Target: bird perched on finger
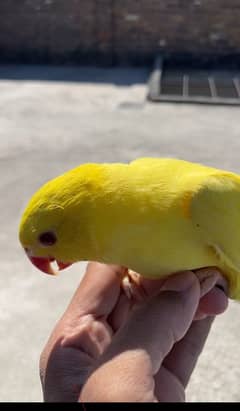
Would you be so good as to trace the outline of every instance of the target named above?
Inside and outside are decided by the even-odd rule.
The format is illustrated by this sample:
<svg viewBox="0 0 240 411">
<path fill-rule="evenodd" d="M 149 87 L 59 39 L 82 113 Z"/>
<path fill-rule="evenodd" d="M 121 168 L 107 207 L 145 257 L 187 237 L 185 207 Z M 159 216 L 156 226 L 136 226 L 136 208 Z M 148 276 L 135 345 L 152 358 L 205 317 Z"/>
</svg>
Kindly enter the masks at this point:
<svg viewBox="0 0 240 411">
<path fill-rule="evenodd" d="M 234 173 L 182 160 L 166 158 L 140 158 L 128 164 L 117 163 L 107 164 L 84 164 L 46 183 L 33 195 L 22 216 L 19 233 L 20 241 L 32 263 L 45 273 L 56 274 L 53 264 L 55 260 L 60 270 L 76 262 L 83 260 L 97 261 L 109 264 L 118 264 L 139 273 L 144 277 L 154 279 L 168 276 L 179 271 L 196 269 L 213 266 L 220 269 L 228 282 L 230 298 L 240 299 L 240 177 Z"/>
</svg>

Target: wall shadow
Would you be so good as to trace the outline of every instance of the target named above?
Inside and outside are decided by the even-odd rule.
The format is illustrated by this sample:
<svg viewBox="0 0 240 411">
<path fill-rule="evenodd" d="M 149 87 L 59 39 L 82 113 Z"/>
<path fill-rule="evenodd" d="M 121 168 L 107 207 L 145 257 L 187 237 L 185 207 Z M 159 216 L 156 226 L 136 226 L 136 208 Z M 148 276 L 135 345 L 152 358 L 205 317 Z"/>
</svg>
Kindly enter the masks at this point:
<svg viewBox="0 0 240 411">
<path fill-rule="evenodd" d="M 127 67 L 107 68 L 80 66 L 59 66 L 37 65 L 5 64 L 0 64 L 0 80 L 28 81 L 71 82 L 107 83 L 119 86 L 128 86 L 136 84 L 145 84 L 147 81 L 150 73 L 150 69 L 146 67 L 142 68 Z"/>
</svg>

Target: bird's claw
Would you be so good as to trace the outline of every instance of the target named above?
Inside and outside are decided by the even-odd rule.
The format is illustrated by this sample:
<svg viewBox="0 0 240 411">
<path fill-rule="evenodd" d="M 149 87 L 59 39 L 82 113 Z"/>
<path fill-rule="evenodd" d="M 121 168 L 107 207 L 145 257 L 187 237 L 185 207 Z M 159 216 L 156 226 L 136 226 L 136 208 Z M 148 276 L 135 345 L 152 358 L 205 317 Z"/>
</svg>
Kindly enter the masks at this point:
<svg viewBox="0 0 240 411">
<path fill-rule="evenodd" d="M 137 302 L 141 301 L 145 298 L 145 294 L 143 289 L 140 283 L 140 275 L 133 271 L 128 269 L 127 268 L 122 279 L 121 286 L 123 290 L 123 291 L 129 300 L 133 300 Z"/>
</svg>

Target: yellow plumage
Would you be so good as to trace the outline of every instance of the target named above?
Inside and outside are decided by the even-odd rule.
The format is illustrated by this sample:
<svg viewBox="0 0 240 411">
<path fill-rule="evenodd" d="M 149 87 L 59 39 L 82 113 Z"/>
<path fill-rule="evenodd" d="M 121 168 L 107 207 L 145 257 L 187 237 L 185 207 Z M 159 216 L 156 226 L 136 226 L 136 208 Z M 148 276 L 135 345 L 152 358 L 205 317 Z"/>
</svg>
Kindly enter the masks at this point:
<svg viewBox="0 0 240 411">
<path fill-rule="evenodd" d="M 240 177 L 236 174 L 176 159 L 141 158 L 128 164 L 88 164 L 82 165 L 45 184 L 32 198 L 23 215 L 20 226 L 20 240 L 23 246 L 31 251 L 31 255 L 38 257 L 52 257 L 63 262 L 75 262 L 81 260 L 90 260 L 123 265 L 149 278 L 157 278 L 179 271 L 210 266 L 218 266 L 229 281 L 230 296 L 235 299 L 240 299 Z M 39 235 L 45 232 L 55 232 L 57 242 L 50 246 L 44 246 L 39 243 Z"/>
</svg>

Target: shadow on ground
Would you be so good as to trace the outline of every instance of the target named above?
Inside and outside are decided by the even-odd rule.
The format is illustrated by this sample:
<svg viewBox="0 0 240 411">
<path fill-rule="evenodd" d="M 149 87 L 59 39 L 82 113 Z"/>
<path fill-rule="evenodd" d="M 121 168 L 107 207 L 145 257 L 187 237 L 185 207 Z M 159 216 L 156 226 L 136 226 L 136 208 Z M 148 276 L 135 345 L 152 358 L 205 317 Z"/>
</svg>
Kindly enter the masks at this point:
<svg viewBox="0 0 240 411">
<path fill-rule="evenodd" d="M 0 80 L 17 80 L 21 81 L 25 80 L 34 81 L 79 82 L 99 83 L 114 84 L 118 86 L 130 86 L 134 84 L 144 84 L 147 80 L 150 73 L 150 68 L 136 69 L 131 67 L 117 68 L 114 69 L 108 68 L 70 66 L 22 65 L 16 65 L 2 64 L 0 67 Z"/>
</svg>

